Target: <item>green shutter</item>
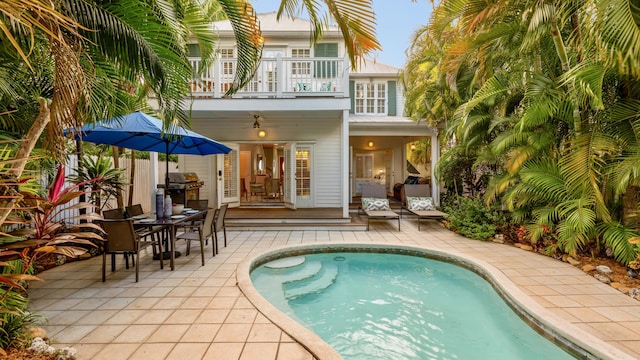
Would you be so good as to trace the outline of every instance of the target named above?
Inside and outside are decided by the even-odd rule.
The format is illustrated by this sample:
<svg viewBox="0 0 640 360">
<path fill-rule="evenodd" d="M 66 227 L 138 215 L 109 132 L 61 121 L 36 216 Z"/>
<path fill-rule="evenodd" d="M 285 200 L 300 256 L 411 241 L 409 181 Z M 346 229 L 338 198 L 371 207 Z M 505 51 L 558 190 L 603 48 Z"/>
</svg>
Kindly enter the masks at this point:
<svg viewBox="0 0 640 360">
<path fill-rule="evenodd" d="M 315 61 L 314 70 L 314 76 L 318 78 L 322 78 L 335 77 L 337 73 L 336 63 L 332 61 Z M 338 57 L 338 43 L 322 43 L 320 44 L 316 44 L 314 51 L 314 57 Z"/>
<path fill-rule="evenodd" d="M 397 97 L 396 90 L 396 81 L 389 81 L 387 85 L 388 89 L 387 95 L 388 97 L 388 115 L 390 116 L 394 116 L 397 114 L 396 95 Z"/>
<path fill-rule="evenodd" d="M 349 82 L 350 106 L 350 110 L 349 113 L 352 114 L 356 113 L 355 112 L 355 96 L 356 98 L 355 89 L 355 81 L 351 80 Z"/>
<path fill-rule="evenodd" d="M 188 44 L 188 56 L 191 57 L 200 57 L 201 55 L 200 50 L 200 46 L 199 48 L 198 44 Z"/>
</svg>

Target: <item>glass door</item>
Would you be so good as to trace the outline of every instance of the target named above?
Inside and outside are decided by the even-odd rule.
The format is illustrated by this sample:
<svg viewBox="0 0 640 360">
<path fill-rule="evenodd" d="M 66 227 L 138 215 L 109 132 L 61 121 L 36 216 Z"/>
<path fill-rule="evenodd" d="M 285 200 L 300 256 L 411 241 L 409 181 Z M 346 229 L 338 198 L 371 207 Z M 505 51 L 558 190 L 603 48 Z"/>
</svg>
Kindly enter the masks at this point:
<svg viewBox="0 0 640 360">
<path fill-rule="evenodd" d="M 232 149 L 228 154 L 218 155 L 219 157 L 217 173 L 218 177 L 218 188 L 220 193 L 218 195 L 218 207 L 225 202 L 231 206 L 239 206 L 240 199 L 240 195 L 239 156 L 239 144 L 228 144 L 224 144 Z"/>
<path fill-rule="evenodd" d="M 295 144 L 293 143 L 291 144 L 286 144 L 283 149 L 284 154 L 283 173 L 281 174 L 283 181 L 283 188 L 285 207 L 296 209 L 295 182 Z"/>
<path fill-rule="evenodd" d="M 361 192 L 362 184 L 371 183 L 374 181 L 373 174 L 373 166 L 374 158 L 373 154 L 369 153 L 367 154 L 356 154 L 355 157 L 354 169 L 355 171 L 355 194 L 360 196 Z"/>
<path fill-rule="evenodd" d="M 295 151 L 295 170 L 296 192 L 296 207 L 313 207 L 312 180 L 312 145 L 303 145 L 297 144 Z"/>
</svg>

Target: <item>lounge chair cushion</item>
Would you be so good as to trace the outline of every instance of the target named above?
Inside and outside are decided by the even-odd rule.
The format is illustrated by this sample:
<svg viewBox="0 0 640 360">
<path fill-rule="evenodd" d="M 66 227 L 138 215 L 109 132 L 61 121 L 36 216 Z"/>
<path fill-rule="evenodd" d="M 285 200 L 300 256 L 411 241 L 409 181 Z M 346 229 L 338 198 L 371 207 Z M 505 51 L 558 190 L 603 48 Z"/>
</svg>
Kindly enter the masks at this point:
<svg viewBox="0 0 640 360">
<path fill-rule="evenodd" d="M 431 197 L 407 197 L 407 204 L 408 209 L 413 211 L 436 210 L 435 203 Z"/>
<path fill-rule="evenodd" d="M 390 210 L 389 202 L 388 199 L 374 198 L 362 198 L 362 208 L 367 211 L 371 211 Z"/>
</svg>

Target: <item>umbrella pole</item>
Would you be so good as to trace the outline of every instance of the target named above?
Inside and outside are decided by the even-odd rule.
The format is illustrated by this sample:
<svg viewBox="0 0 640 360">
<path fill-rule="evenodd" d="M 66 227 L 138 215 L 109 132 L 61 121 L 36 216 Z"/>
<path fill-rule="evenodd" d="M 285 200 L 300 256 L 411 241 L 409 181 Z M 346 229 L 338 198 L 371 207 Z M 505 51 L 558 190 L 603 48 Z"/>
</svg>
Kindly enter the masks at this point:
<svg viewBox="0 0 640 360">
<path fill-rule="evenodd" d="M 165 139 L 166 149 L 165 153 L 166 157 L 165 162 L 166 166 L 165 179 L 165 187 L 166 195 L 168 194 L 169 186 L 169 158 L 168 160 L 169 152 L 169 141 Z"/>
</svg>

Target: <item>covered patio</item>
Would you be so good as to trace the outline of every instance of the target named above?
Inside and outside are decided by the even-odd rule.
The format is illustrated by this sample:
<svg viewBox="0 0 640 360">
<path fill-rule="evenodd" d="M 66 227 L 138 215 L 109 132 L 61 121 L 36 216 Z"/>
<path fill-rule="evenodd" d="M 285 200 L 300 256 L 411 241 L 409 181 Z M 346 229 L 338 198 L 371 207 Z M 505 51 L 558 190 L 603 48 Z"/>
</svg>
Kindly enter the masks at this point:
<svg viewBox="0 0 640 360">
<path fill-rule="evenodd" d="M 383 222 L 373 224 L 370 231 L 228 231 L 229 246 L 220 248 L 220 254 L 211 258 L 210 243 L 205 248 L 206 265 L 201 267 L 198 247 L 192 248 L 191 255 L 176 259 L 176 270 L 160 270 L 152 259 L 150 250 L 141 258 L 140 281 L 135 283 L 133 269 L 125 270 L 120 257 L 116 272 L 107 274 L 107 282 L 101 282 L 99 257 L 58 266 L 40 274 L 45 281 L 32 283 L 30 287 L 31 310 L 45 316 L 48 322 L 43 325 L 56 348 L 71 346 L 77 349 L 79 359 L 258 359 L 265 360 L 316 359 L 309 350 L 319 344 L 299 344 L 277 324 L 273 323 L 250 302 L 237 285 L 236 270 L 241 262 L 264 251 L 288 245 L 327 243 L 378 244 L 392 244 L 416 246 L 472 259 L 500 281 L 500 287 L 521 305 L 552 325 L 551 330 L 574 337 L 591 347 L 592 356 L 606 359 L 640 359 L 640 303 L 589 276 L 571 265 L 508 245 L 470 240 L 449 231 L 436 221 L 426 221 L 419 232 L 416 219 L 408 216 L 402 218 L 402 231 L 398 232 L 393 223 Z"/>
</svg>

